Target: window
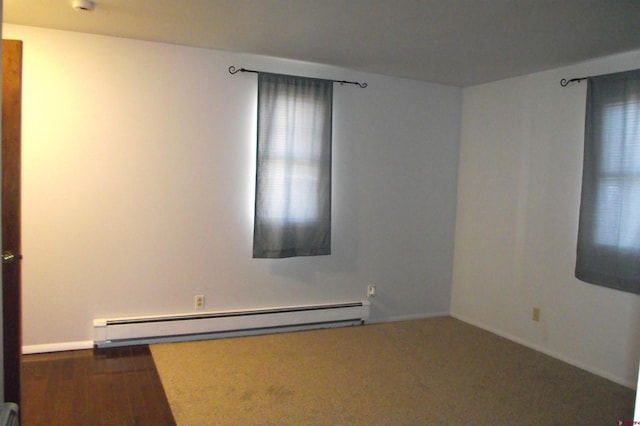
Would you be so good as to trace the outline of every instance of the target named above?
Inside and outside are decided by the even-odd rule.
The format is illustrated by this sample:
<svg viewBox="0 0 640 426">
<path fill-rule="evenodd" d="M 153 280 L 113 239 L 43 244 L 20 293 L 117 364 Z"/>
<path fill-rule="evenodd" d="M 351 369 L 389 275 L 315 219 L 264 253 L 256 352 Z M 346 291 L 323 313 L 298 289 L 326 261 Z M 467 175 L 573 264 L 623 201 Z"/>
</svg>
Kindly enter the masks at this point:
<svg viewBox="0 0 640 426">
<path fill-rule="evenodd" d="M 636 119 L 640 113 L 638 103 L 631 102 L 625 105 L 621 103 L 606 105 L 603 111 L 602 146 L 602 155 L 598 189 L 596 217 L 603 218 L 596 222 L 595 237 L 595 243 L 603 246 L 618 247 L 622 250 L 633 250 L 637 247 L 640 230 L 640 143 L 638 128 L 640 121 Z"/>
<path fill-rule="evenodd" d="M 331 165 L 332 85 L 329 81 L 265 73 L 258 73 L 258 136 L 253 258 L 275 258 L 329 254 L 331 234 Z"/>
<path fill-rule="evenodd" d="M 265 205 L 265 218 L 272 222 L 311 223 L 317 221 L 319 215 L 317 198 L 314 193 L 321 177 L 321 143 L 315 143 L 313 121 L 314 110 L 312 100 L 302 98 L 296 107 L 292 108 L 285 102 L 276 102 L 273 107 L 271 146 L 262 152 L 262 157 L 264 170 L 265 194 L 268 201 Z M 296 128 L 290 129 L 288 125 L 290 108 L 293 114 L 293 123 L 299 123 Z M 287 137 L 288 131 L 296 135 L 292 138 Z"/>
<path fill-rule="evenodd" d="M 640 70 L 589 78 L 588 80 L 582 193 L 576 271 L 576 277 L 584 281 L 640 294 Z"/>
</svg>

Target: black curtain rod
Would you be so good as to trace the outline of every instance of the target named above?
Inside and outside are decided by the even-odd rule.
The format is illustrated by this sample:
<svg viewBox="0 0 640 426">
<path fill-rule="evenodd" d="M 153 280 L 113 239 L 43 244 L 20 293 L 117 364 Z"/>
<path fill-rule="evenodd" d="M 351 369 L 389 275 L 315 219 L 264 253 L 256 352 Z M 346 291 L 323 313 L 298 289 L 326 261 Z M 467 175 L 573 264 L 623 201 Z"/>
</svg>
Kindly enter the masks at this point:
<svg viewBox="0 0 640 426">
<path fill-rule="evenodd" d="M 620 74 L 630 72 L 636 72 L 640 71 L 640 70 L 630 70 L 628 71 L 614 72 L 614 73 L 598 75 L 596 76 L 588 76 L 584 77 L 574 78 L 568 80 L 563 78 L 562 80 L 561 78 L 560 84 L 562 87 L 566 87 L 568 85 L 572 82 L 580 82 L 580 81 L 598 77 L 607 76 L 616 74 Z"/>
<path fill-rule="evenodd" d="M 560 85 L 563 87 L 565 87 L 572 82 L 579 82 L 590 78 L 592 77 L 581 77 L 579 78 L 573 78 L 568 80 L 563 78 L 562 80 L 561 78 Z"/>
<path fill-rule="evenodd" d="M 340 80 L 330 80 L 330 79 L 327 81 L 331 81 L 335 83 L 340 83 L 341 85 L 346 84 L 351 84 L 356 85 L 362 88 L 366 88 L 368 86 L 366 82 L 365 83 L 361 83 L 352 81 Z M 235 74 L 239 72 L 241 72 L 260 73 L 261 71 L 252 70 L 243 68 L 237 69 L 236 70 L 235 66 L 230 66 L 228 70 L 231 75 Z"/>
</svg>

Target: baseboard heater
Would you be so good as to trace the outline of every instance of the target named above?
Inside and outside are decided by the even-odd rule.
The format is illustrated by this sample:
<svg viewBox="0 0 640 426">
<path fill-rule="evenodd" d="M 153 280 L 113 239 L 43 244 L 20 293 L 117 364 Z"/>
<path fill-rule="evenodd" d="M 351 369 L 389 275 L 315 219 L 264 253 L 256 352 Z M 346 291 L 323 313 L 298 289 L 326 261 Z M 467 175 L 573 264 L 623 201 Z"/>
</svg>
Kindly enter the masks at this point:
<svg viewBox="0 0 640 426">
<path fill-rule="evenodd" d="M 19 408 L 17 404 L 9 402 L 5 402 L 0 404 L 0 426 L 19 426 Z"/>
<path fill-rule="evenodd" d="M 369 317 L 369 301 L 363 300 L 354 302 L 243 310 L 236 310 L 191 314 L 105 319 L 95 319 L 93 323 L 94 329 L 94 343 L 96 347 L 122 346 L 135 344 L 194 340 L 251 335 L 363 324 Z"/>
</svg>

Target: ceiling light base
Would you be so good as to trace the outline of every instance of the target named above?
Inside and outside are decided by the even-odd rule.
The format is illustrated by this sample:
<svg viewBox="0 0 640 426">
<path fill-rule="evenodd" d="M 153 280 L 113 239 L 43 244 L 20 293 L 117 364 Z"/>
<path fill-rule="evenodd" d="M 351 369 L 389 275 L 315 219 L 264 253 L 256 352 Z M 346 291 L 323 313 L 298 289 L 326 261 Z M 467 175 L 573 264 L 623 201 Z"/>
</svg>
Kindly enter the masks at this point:
<svg viewBox="0 0 640 426">
<path fill-rule="evenodd" d="M 95 2 L 91 0 L 73 0 L 72 5 L 73 9 L 77 11 L 93 11 L 95 7 Z"/>
</svg>

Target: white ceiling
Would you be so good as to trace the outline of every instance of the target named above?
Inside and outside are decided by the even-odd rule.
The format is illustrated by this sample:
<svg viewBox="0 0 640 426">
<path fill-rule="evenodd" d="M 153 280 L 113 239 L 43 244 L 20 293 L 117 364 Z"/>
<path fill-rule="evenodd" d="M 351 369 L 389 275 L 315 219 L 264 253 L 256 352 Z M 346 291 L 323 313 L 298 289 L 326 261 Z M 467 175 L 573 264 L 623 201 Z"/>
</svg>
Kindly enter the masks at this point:
<svg viewBox="0 0 640 426">
<path fill-rule="evenodd" d="M 258 54 L 327 64 L 368 72 L 428 81 L 463 87 L 558 67 L 598 57 L 640 48 L 640 0 L 97 0 L 94 12 L 76 12 L 71 7 L 72 0 L 4 0 L 3 22 L 11 23 Z"/>
</svg>

